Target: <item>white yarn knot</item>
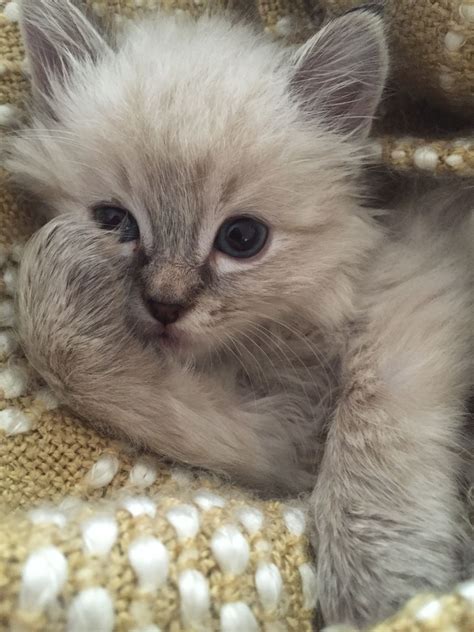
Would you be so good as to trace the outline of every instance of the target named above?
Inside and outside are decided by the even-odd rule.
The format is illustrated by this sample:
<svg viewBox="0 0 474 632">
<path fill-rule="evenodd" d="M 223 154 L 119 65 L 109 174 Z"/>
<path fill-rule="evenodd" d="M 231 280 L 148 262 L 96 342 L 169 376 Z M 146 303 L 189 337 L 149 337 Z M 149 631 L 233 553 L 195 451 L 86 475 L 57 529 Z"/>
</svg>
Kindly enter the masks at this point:
<svg viewBox="0 0 474 632">
<path fill-rule="evenodd" d="M 55 600 L 60 592 L 67 578 L 68 571 L 66 558 L 60 550 L 53 546 L 49 546 L 37 550 L 31 553 L 27 559 L 23 569 L 22 574 L 19 602 L 20 608 L 27 611 L 40 611 Z"/>
<path fill-rule="evenodd" d="M 208 630 L 207 623 L 209 616 L 210 600 L 208 583 L 203 574 L 195 570 L 191 569 L 182 572 L 179 577 L 178 584 L 181 600 L 181 613 L 184 625 L 204 632 Z"/>
<path fill-rule="evenodd" d="M 19 18 L 20 11 L 19 10 L 19 6 L 17 2 L 12 1 L 7 3 L 4 9 L 3 14 L 9 22 L 18 22 Z"/>
<path fill-rule="evenodd" d="M 3 430 L 8 437 L 27 432 L 32 428 L 32 419 L 20 410 L 13 408 L 6 408 L 0 412 L 0 430 Z"/>
<path fill-rule="evenodd" d="M 213 508 L 221 508 L 225 506 L 225 500 L 220 496 L 214 493 L 207 490 L 198 490 L 194 497 L 194 502 L 199 506 L 201 510 L 205 511 L 209 510 Z"/>
<path fill-rule="evenodd" d="M 110 516 L 97 516 L 85 521 L 81 526 L 84 550 L 87 554 L 98 556 L 104 556 L 108 554 L 116 541 L 118 533 L 118 527 L 114 518 Z"/>
<path fill-rule="evenodd" d="M 130 545 L 128 551 L 128 556 L 131 564 L 138 578 L 138 582 L 141 589 L 145 592 L 155 592 L 162 585 L 166 582 L 169 569 L 169 555 L 168 551 L 161 541 L 154 537 L 150 536 L 143 536 L 133 541 Z"/>
<path fill-rule="evenodd" d="M 144 488 L 152 485 L 156 481 L 157 475 L 157 470 L 155 466 L 144 461 L 139 461 L 132 467 L 129 476 L 129 480 L 131 484 L 137 487 Z"/>
<path fill-rule="evenodd" d="M 142 515 L 147 515 L 152 518 L 156 516 L 156 506 L 154 502 L 149 498 L 144 496 L 127 497 L 121 502 L 121 506 L 127 511 L 134 517 Z"/>
<path fill-rule="evenodd" d="M 86 481 L 91 487 L 96 488 L 104 487 L 111 482 L 118 471 L 119 467 L 119 462 L 116 456 L 107 454 L 99 458 L 86 475 Z"/>
<path fill-rule="evenodd" d="M 8 399 L 12 399 L 20 397 L 25 394 L 28 384 L 29 377 L 28 372 L 24 366 L 18 365 L 11 365 L 0 371 L 0 391 L 3 391 L 4 397 Z"/>
<path fill-rule="evenodd" d="M 167 519 L 175 529 L 177 534 L 180 539 L 194 538 L 198 532 L 200 524 L 198 511 L 193 505 L 179 505 L 169 510 L 166 515 Z"/>
<path fill-rule="evenodd" d="M 211 539 L 211 549 L 217 561 L 223 572 L 225 572 L 236 575 L 243 573 L 247 566 L 250 554 L 249 545 L 239 529 L 233 525 L 228 525 L 218 528 Z"/>
<path fill-rule="evenodd" d="M 304 563 L 299 566 L 299 573 L 302 581 L 303 599 L 303 607 L 306 609 L 313 609 L 316 605 L 318 597 L 317 580 L 315 571 L 313 566 L 308 563 Z"/>
<path fill-rule="evenodd" d="M 288 530 L 294 535 L 299 536 L 303 535 L 306 527 L 306 521 L 304 512 L 298 508 L 288 508 L 283 511 L 283 517 Z"/>
<path fill-rule="evenodd" d="M 112 632 L 114 625 L 114 609 L 112 600 L 107 590 L 101 587 L 93 587 L 81 591 L 73 600 L 68 610 L 67 621 L 67 632 Z"/>
<path fill-rule="evenodd" d="M 261 563 L 256 571 L 255 582 L 262 605 L 266 611 L 273 611 L 280 605 L 283 587 L 283 583 L 279 569 L 274 563 Z"/>
<path fill-rule="evenodd" d="M 258 624 L 253 614 L 248 605 L 243 602 L 236 602 L 226 604 L 221 608 L 220 615 L 221 632 L 258 632 L 259 628 Z"/>
<path fill-rule="evenodd" d="M 263 513 L 259 510 L 253 507 L 246 506 L 238 510 L 237 514 L 237 518 L 247 531 L 251 535 L 261 530 L 263 525 Z"/>
</svg>

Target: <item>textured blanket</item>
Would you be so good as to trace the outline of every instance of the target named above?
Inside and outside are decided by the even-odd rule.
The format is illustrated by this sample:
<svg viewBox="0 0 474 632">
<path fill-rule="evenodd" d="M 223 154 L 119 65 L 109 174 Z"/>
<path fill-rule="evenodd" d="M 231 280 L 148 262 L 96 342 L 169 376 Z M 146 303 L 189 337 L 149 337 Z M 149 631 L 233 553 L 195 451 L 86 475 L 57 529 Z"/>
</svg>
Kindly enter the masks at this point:
<svg viewBox="0 0 474 632">
<path fill-rule="evenodd" d="M 133 453 L 124 446 L 95 434 L 60 408 L 51 393 L 31 371 L 15 341 L 13 298 L 22 244 L 37 226 L 33 212 L 23 207 L 9 188 L 7 172 L 0 173 L 0 630 L 33 631 L 109 632 L 113 630 L 142 632 L 179 631 L 265 632 L 310 631 L 316 618 L 317 590 L 314 561 L 306 539 L 307 520 L 299 502 L 264 501 L 208 474 L 190 471 L 147 455 Z M 391 136 L 375 139 L 373 148 L 387 162 L 401 169 L 427 169 L 435 173 L 449 171 L 466 177 L 474 167 L 474 145 L 461 130 L 464 117 L 474 115 L 474 2 L 468 1 L 395 0 L 385 4 L 394 50 L 401 69 L 407 58 L 417 60 L 403 76 L 398 95 L 404 99 L 414 85 L 430 103 L 429 115 L 448 107 L 456 124 L 435 140 L 426 132 L 398 138 L 390 103 L 380 133 L 392 126 Z M 451 595 L 419 595 L 396 616 L 376 628 L 379 632 L 471 632 L 474 628 L 474 581 L 459 586 Z M 28 88 L 28 69 L 21 46 L 17 23 L 18 3 L 0 1 L 0 124 L 4 132 L 22 120 L 22 108 Z M 315 29 L 325 13 L 344 10 L 361 3 L 348 1 L 234 0 L 220 3 L 253 12 L 267 30 L 277 36 L 300 39 Z M 197 14 L 205 8 L 205 0 L 90 0 L 91 9 L 110 21 L 123 20 L 160 4 L 171 10 L 188 10 Z"/>
</svg>

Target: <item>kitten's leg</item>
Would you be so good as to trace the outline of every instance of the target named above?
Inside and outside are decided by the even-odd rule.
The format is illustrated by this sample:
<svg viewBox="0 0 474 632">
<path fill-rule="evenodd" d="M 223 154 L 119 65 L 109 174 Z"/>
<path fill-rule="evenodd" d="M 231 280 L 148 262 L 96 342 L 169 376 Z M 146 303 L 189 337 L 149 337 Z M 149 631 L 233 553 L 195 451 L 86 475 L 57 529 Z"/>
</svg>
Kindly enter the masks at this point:
<svg viewBox="0 0 474 632">
<path fill-rule="evenodd" d="M 459 578 L 463 541 L 466 525 L 458 495 L 458 476 L 461 469 L 462 451 L 467 448 L 463 438 L 464 408 L 472 373 L 472 279 L 469 275 L 469 249 L 461 239 L 448 234 L 436 236 L 420 224 L 405 241 L 387 247 L 386 255 L 376 263 L 371 296 L 364 310 L 367 319 L 353 334 L 345 369 L 343 394 L 330 425 L 325 453 L 313 500 L 316 528 L 314 545 L 319 554 L 318 564 L 320 601 L 327 622 L 348 622 L 364 625 L 389 614 L 417 591 L 446 589 Z"/>
</svg>

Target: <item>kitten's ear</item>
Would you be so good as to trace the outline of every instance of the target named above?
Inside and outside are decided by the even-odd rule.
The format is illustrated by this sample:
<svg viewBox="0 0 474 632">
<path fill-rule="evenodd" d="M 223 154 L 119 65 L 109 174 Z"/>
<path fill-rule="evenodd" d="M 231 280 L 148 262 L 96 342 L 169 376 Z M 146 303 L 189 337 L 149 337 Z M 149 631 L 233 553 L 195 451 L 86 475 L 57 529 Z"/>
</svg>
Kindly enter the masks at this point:
<svg viewBox="0 0 474 632">
<path fill-rule="evenodd" d="M 382 19 L 371 10 L 361 9 L 346 14 L 328 23 L 296 52 L 295 67 L 291 82 L 291 88 L 296 97 L 300 101 L 303 112 L 308 116 L 326 119 L 328 125 L 336 131 L 350 135 L 365 136 L 369 133 L 374 115 L 381 98 L 388 71 L 388 54 Z"/>
<path fill-rule="evenodd" d="M 20 22 L 25 46 L 31 69 L 34 92 L 47 98 L 51 95 L 53 85 L 65 82 L 75 62 L 82 60 L 95 60 L 109 48 L 102 37 L 75 3 L 68 0 L 22 0 L 21 5 Z"/>
</svg>

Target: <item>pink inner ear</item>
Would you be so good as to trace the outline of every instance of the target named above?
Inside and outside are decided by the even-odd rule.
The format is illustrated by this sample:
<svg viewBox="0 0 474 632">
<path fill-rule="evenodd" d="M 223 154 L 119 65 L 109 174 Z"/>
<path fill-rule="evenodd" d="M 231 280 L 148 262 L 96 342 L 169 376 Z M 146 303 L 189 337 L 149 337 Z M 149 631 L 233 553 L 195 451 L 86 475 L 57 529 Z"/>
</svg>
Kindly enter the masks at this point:
<svg viewBox="0 0 474 632">
<path fill-rule="evenodd" d="M 300 49 L 295 72 L 292 79 L 291 85 L 304 113 L 311 118 L 323 119 L 327 125 L 341 133 L 351 134 L 358 133 L 363 135 L 368 133 L 385 84 L 388 67 L 388 56 L 381 19 L 367 11 L 357 11 L 343 16 L 329 23 L 306 44 Z"/>
</svg>

